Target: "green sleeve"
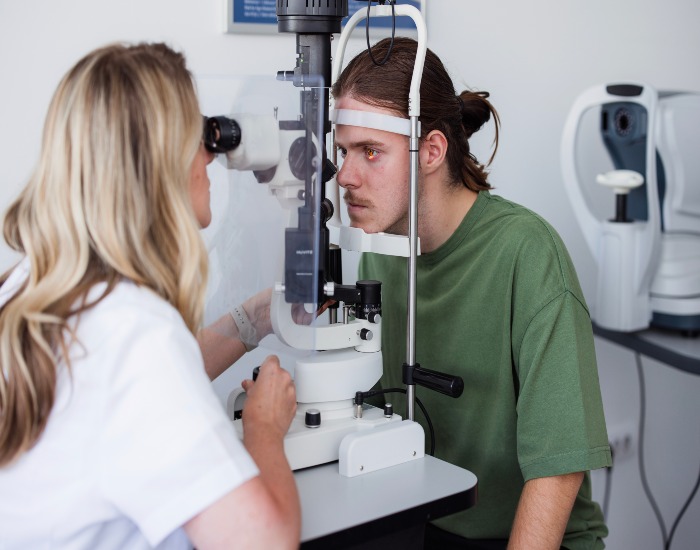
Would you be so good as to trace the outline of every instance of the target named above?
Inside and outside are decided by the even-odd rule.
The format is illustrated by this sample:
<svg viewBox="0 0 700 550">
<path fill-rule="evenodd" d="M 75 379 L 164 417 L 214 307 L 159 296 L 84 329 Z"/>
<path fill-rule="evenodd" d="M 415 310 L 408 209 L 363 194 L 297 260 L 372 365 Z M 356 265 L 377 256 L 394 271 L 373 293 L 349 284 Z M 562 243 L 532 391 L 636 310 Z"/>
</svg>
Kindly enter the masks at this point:
<svg viewBox="0 0 700 550">
<path fill-rule="evenodd" d="M 567 289 L 543 307 L 528 325 L 515 360 L 520 383 L 517 410 L 517 444 L 518 459 L 525 480 L 542 477 L 595 469 L 611 465 L 611 460 L 600 392 L 590 319 L 586 307 Z"/>
</svg>

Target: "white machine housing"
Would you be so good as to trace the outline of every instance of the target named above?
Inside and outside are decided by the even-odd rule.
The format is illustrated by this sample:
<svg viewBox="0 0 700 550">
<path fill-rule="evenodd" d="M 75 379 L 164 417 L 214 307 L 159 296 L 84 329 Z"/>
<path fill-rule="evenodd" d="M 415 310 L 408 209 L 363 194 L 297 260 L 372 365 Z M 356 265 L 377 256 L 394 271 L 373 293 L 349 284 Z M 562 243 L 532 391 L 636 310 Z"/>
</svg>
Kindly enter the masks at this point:
<svg viewBox="0 0 700 550">
<path fill-rule="evenodd" d="M 561 159 L 564 183 L 576 217 L 598 268 L 597 288 L 592 310 L 593 320 L 603 328 L 626 332 L 647 329 L 650 324 L 692 332 L 700 331 L 700 152 L 698 148 L 700 133 L 700 93 L 682 92 L 659 92 L 649 85 L 638 83 L 594 85 L 576 99 L 566 122 L 561 145 Z M 581 181 L 577 148 L 580 142 L 600 137 L 581 134 L 582 120 L 586 112 L 597 109 L 603 114 L 605 107 L 613 104 L 642 106 L 636 111 L 644 116 L 625 118 L 624 107 L 619 108 L 612 121 L 601 116 L 601 134 L 606 124 L 617 124 L 616 130 L 622 134 L 632 131 L 631 124 L 637 124 L 646 138 L 643 166 L 644 186 L 635 192 L 644 194 L 646 213 L 627 222 L 601 219 L 595 216 L 583 192 L 584 186 L 595 185 L 594 181 Z M 621 158 L 613 158 L 618 172 L 629 168 Z M 597 178 L 600 184 L 605 184 L 617 175 L 613 173 Z M 617 188 L 614 193 L 624 194 L 630 191 Z"/>
</svg>

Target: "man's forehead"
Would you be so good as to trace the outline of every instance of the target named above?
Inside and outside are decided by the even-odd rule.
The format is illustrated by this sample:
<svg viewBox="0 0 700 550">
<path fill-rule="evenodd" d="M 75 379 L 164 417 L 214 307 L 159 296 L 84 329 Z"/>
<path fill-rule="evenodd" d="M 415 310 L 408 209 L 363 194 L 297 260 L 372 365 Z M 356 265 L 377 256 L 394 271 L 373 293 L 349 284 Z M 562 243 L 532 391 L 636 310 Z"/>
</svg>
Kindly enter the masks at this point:
<svg viewBox="0 0 700 550">
<path fill-rule="evenodd" d="M 362 127 L 347 125 L 336 125 L 335 140 L 336 145 L 349 149 L 355 147 L 377 147 L 384 146 L 397 140 L 402 138 L 402 136 L 385 131 Z"/>
</svg>

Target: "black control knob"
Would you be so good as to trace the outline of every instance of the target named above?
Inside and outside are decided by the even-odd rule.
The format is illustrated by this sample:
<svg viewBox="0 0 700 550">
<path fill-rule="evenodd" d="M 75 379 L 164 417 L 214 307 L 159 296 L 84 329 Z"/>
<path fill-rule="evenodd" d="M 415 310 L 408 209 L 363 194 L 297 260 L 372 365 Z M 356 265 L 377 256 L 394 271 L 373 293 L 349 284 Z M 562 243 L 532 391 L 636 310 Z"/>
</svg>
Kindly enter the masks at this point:
<svg viewBox="0 0 700 550">
<path fill-rule="evenodd" d="M 356 287 L 360 292 L 360 303 L 356 305 L 356 310 L 355 314 L 358 319 L 369 319 L 370 315 L 374 318 L 375 315 L 381 315 L 381 282 L 374 280 L 363 280 L 356 283 Z M 370 322 L 376 322 L 371 319 Z"/>
<path fill-rule="evenodd" d="M 384 406 L 384 416 L 387 418 L 391 418 L 393 415 L 393 405 L 390 403 L 386 403 Z"/>
<path fill-rule="evenodd" d="M 308 409 L 305 414 L 305 423 L 306 427 L 311 428 L 318 428 L 321 424 L 321 412 L 317 409 Z"/>
<path fill-rule="evenodd" d="M 367 341 L 371 341 L 373 337 L 373 334 L 371 330 L 365 328 L 361 328 L 359 332 L 360 339 L 363 340 Z"/>
<path fill-rule="evenodd" d="M 254 368 L 252 374 L 252 380 L 255 381 L 256 381 L 260 371 L 260 366 L 258 366 Z"/>
</svg>

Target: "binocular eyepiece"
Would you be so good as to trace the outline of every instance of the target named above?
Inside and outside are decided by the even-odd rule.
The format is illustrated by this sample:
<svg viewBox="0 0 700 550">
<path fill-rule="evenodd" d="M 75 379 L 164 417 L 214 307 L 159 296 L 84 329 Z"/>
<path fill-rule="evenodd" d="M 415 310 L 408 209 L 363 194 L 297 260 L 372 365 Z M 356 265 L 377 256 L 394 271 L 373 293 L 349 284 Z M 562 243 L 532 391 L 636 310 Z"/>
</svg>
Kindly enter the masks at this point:
<svg viewBox="0 0 700 550">
<path fill-rule="evenodd" d="M 215 153 L 225 153 L 233 150 L 240 144 L 241 138 L 241 130 L 239 124 L 233 119 L 222 115 L 211 117 L 203 116 L 203 142 L 208 152 Z"/>
</svg>

